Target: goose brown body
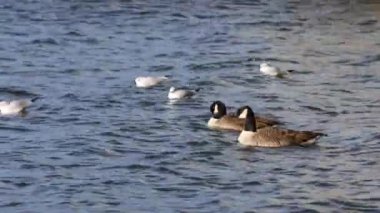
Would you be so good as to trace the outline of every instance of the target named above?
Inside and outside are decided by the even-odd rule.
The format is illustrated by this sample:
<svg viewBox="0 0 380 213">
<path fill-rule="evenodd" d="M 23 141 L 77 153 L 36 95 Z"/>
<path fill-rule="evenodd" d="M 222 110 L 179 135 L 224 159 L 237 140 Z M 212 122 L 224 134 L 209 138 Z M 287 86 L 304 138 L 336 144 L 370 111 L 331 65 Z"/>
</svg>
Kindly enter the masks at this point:
<svg viewBox="0 0 380 213">
<path fill-rule="evenodd" d="M 208 123 L 208 125 L 209 127 L 215 129 L 222 129 L 231 130 L 240 131 L 243 129 L 244 125 L 244 120 L 241 119 L 237 117 L 228 115 L 226 115 L 218 119 L 211 117 Z"/>
<path fill-rule="evenodd" d="M 244 129 L 245 119 L 240 118 L 232 115 L 225 115 L 219 119 L 211 118 L 210 119 L 208 123 L 209 128 L 222 129 L 226 129 L 238 131 L 242 131 Z M 277 121 L 270 120 L 265 118 L 257 117 L 256 120 L 257 127 L 258 129 L 279 124 Z"/>
<path fill-rule="evenodd" d="M 264 147 L 281 147 L 295 145 L 309 145 L 315 143 L 317 139 L 323 135 L 322 133 L 307 131 L 299 131 L 286 129 L 282 129 L 275 127 L 265 127 L 267 128 L 258 129 L 257 132 L 246 131 L 242 131 L 242 132 L 239 136 L 238 141 L 243 145 L 249 146 Z"/>
<path fill-rule="evenodd" d="M 315 143 L 318 138 L 324 135 L 323 133 L 308 131 L 299 131 L 287 129 L 283 129 L 276 127 L 267 127 L 260 129 L 256 129 L 255 123 L 251 124 L 255 117 L 252 109 L 247 106 L 245 107 L 248 111 L 246 118 L 246 122 L 243 130 L 239 136 L 238 140 L 240 144 L 247 146 L 264 147 L 281 147 L 295 145 L 309 145 Z"/>
<path fill-rule="evenodd" d="M 225 104 L 219 101 L 215 101 L 210 107 L 210 111 L 211 111 L 213 115 L 208 122 L 208 126 L 211 128 L 216 129 L 224 129 L 229 130 L 242 131 L 244 128 L 245 123 L 245 119 L 243 118 L 239 118 L 239 109 L 238 111 L 238 115 L 227 114 Z M 279 124 L 280 123 L 274 120 L 261 117 L 256 117 L 255 121 L 258 129 Z"/>
</svg>

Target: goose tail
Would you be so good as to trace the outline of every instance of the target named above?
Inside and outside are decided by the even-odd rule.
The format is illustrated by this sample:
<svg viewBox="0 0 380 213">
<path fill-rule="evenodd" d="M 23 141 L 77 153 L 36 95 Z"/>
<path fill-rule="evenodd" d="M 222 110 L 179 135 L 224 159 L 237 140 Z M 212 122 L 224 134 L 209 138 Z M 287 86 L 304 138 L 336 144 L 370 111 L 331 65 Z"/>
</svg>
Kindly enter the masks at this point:
<svg viewBox="0 0 380 213">
<path fill-rule="evenodd" d="M 315 134 L 317 138 L 325 136 L 328 136 L 328 134 L 320 132 L 315 132 Z"/>
<path fill-rule="evenodd" d="M 315 137 L 317 138 L 313 138 L 299 144 L 299 146 L 304 147 L 309 146 L 315 144 L 319 137 Z"/>
<path fill-rule="evenodd" d="M 319 132 L 314 132 L 312 137 L 306 141 L 303 142 L 299 144 L 299 146 L 304 147 L 309 146 L 315 144 L 317 140 L 319 140 L 320 137 L 327 136 L 327 134 Z"/>
</svg>

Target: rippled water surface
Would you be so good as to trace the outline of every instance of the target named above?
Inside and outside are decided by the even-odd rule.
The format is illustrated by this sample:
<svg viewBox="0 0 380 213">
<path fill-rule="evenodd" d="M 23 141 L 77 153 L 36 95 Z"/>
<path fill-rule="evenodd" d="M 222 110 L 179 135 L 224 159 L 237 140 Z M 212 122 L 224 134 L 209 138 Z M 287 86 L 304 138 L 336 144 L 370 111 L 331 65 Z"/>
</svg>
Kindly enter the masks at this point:
<svg viewBox="0 0 380 213">
<path fill-rule="evenodd" d="M 0 8 L 0 98 L 5 99 L 40 96 L 39 100 L 22 116 L 0 116 L 0 212 L 242 212 L 246 211 L 267 212 L 295 212 L 305 210 L 316 212 L 380 212 L 380 2 L 367 0 L 304 1 L 288 0 L 259 1 L 237 0 L 226 1 L 96 0 L 69 1 L 59 0 L 1 0 Z M 276 149 L 247 149 L 237 145 L 238 133 L 209 130 L 206 126 L 211 102 L 219 98 L 232 108 L 248 104 L 259 114 L 267 114 L 285 122 L 286 128 L 316 130 L 327 133 L 316 146 L 307 148 L 295 147 Z M 193 99 L 172 104 L 167 101 L 167 93 L 170 85 L 201 88 L 200 93 Z M 168 75 L 173 80 L 169 83 L 152 89 L 137 89 L 132 79 L 140 75 Z M 263 60 L 286 69 L 294 69 L 295 73 L 284 79 L 277 79 L 260 75 L 258 67 Z"/>
</svg>

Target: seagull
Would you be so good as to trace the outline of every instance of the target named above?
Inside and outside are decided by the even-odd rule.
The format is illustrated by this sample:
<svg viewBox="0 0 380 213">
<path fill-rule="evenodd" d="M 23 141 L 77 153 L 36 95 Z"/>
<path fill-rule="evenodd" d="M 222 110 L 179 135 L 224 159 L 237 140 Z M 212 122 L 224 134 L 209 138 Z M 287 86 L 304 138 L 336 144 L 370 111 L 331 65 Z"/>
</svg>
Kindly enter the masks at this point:
<svg viewBox="0 0 380 213">
<path fill-rule="evenodd" d="M 168 98 L 172 100 L 175 99 L 179 99 L 190 98 L 194 95 L 199 91 L 199 89 L 195 90 L 176 89 L 175 87 L 171 87 L 168 94 Z"/>
<path fill-rule="evenodd" d="M 135 79 L 136 86 L 142 88 L 149 88 L 157 85 L 164 81 L 168 80 L 168 77 L 164 76 L 160 76 L 156 77 L 152 76 L 140 76 Z"/>
<path fill-rule="evenodd" d="M 23 99 L 7 101 L 0 101 L 0 114 L 3 115 L 12 115 L 17 114 L 23 111 L 28 107 L 36 100 L 39 98 L 37 96 L 36 98 L 30 99 Z"/>
<path fill-rule="evenodd" d="M 287 74 L 293 71 L 294 70 L 282 71 L 281 72 L 280 68 L 271 65 L 267 63 L 261 63 L 260 66 L 260 72 L 267 75 L 279 77 L 282 77 Z"/>
</svg>

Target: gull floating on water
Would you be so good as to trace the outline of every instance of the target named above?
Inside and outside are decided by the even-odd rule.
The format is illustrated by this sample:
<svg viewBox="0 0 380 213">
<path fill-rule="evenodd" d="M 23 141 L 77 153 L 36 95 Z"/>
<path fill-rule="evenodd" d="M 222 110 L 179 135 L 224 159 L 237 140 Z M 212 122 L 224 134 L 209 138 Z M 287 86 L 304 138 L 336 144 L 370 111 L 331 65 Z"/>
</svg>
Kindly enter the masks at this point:
<svg viewBox="0 0 380 213">
<path fill-rule="evenodd" d="M 260 66 L 260 72 L 262 72 L 264 74 L 272 76 L 282 77 L 287 74 L 293 71 L 294 70 L 282 71 L 281 72 L 280 68 L 271 65 L 267 63 L 261 63 Z"/>
<path fill-rule="evenodd" d="M 6 101 L 0 101 L 0 114 L 3 115 L 12 115 L 17 114 L 21 112 L 31 105 L 34 101 L 38 99 L 38 97 L 31 99 L 25 99 Z"/>
<path fill-rule="evenodd" d="M 168 80 L 168 78 L 164 76 L 160 76 L 156 77 L 152 76 L 140 76 L 135 79 L 136 86 L 142 88 L 149 88 L 157 85 L 164 81 Z"/>
<path fill-rule="evenodd" d="M 196 92 L 200 89 L 194 90 L 177 89 L 175 87 L 171 87 L 168 94 L 168 98 L 172 100 L 178 99 L 191 98 L 194 94 L 195 96 Z"/>
</svg>

